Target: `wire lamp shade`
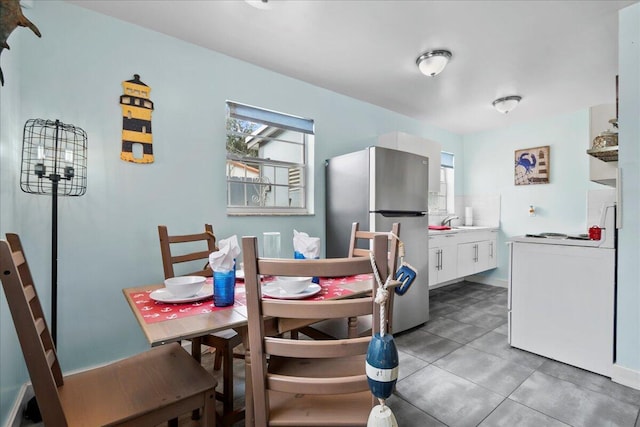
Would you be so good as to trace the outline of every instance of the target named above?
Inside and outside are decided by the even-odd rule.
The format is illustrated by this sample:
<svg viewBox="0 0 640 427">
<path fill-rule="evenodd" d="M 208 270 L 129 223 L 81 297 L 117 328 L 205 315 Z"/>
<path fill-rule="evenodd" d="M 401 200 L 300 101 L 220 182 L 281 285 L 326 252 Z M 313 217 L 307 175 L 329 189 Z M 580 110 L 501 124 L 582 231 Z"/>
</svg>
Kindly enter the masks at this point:
<svg viewBox="0 0 640 427">
<path fill-rule="evenodd" d="M 87 135 L 85 131 L 75 126 L 62 123 L 58 120 L 29 119 L 25 125 L 23 135 L 23 144 L 20 185 L 23 192 L 35 194 L 57 194 L 65 196 L 80 196 L 85 194 L 87 185 Z"/>
<path fill-rule="evenodd" d="M 23 135 L 23 143 L 20 184 L 22 190 L 26 193 L 51 195 L 52 200 L 51 301 L 51 333 L 53 341 L 57 343 L 57 275 L 58 195 L 71 196 L 80 196 L 85 194 L 87 185 L 87 135 L 83 129 L 62 123 L 58 120 L 29 119 L 25 124 Z"/>
</svg>

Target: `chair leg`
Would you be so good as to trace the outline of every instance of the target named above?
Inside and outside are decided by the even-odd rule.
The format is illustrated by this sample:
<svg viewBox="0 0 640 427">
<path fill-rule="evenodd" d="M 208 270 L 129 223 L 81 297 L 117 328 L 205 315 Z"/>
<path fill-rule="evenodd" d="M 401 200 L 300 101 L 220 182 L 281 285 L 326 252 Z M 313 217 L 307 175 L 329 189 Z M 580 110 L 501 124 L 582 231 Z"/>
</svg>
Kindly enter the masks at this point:
<svg viewBox="0 0 640 427">
<path fill-rule="evenodd" d="M 199 363 L 201 363 L 201 348 L 202 340 L 199 336 L 191 340 L 191 346 L 192 344 L 191 353 L 192 357 Z M 192 410 L 192 417 L 191 415 L 192 420 L 200 420 L 200 414 L 198 409 Z M 177 420 L 175 420 L 176 422 L 175 426 L 173 426 L 171 420 L 168 427 L 178 427 Z"/>
<path fill-rule="evenodd" d="M 220 348 L 215 348 L 214 365 L 213 369 L 216 371 L 220 370 L 222 366 L 223 353 L 227 352 L 226 351 Z"/>
</svg>

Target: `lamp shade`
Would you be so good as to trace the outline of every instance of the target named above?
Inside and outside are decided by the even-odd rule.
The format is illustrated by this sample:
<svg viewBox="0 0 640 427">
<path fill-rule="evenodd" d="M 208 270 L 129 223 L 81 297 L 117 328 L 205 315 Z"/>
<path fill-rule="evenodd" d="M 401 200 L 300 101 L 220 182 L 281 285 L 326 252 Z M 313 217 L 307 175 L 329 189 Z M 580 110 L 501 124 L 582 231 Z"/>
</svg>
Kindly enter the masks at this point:
<svg viewBox="0 0 640 427">
<path fill-rule="evenodd" d="M 518 105 L 522 98 L 521 96 L 517 96 L 509 96 L 500 98 L 495 100 L 492 104 L 497 111 L 501 113 L 506 114 L 513 110 Z"/>
<path fill-rule="evenodd" d="M 446 50 L 435 50 L 424 53 L 417 58 L 416 63 L 420 71 L 424 74 L 431 77 L 438 75 L 446 66 L 452 56 L 451 52 Z"/>
</svg>

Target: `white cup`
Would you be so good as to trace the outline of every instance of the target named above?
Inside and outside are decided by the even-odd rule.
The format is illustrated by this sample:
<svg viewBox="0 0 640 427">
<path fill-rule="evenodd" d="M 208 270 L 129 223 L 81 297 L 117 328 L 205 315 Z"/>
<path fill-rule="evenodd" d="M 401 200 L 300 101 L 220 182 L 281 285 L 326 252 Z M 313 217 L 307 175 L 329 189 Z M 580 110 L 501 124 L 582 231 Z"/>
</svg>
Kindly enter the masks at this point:
<svg viewBox="0 0 640 427">
<path fill-rule="evenodd" d="M 280 232 L 263 232 L 263 252 L 262 256 L 266 258 L 280 258 L 281 244 L 281 236 Z"/>
</svg>

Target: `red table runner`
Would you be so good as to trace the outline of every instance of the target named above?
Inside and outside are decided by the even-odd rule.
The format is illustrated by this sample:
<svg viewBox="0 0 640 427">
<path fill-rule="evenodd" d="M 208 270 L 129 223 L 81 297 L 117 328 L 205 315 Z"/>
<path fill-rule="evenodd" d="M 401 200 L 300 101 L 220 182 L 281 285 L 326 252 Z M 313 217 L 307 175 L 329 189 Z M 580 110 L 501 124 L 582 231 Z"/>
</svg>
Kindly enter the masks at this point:
<svg viewBox="0 0 640 427">
<path fill-rule="evenodd" d="M 208 313 L 218 310 L 223 310 L 235 307 L 241 307 L 246 305 L 246 298 L 244 282 L 240 280 L 236 281 L 235 302 L 233 306 L 223 307 L 216 307 L 213 302 L 213 297 L 190 303 L 164 303 L 155 301 L 149 296 L 152 291 L 136 292 L 130 293 L 130 297 L 134 302 L 136 308 L 147 324 L 154 323 Z M 311 301 L 350 295 L 353 291 L 343 288 L 343 285 L 360 281 L 372 279 L 370 274 L 338 278 L 320 278 L 321 291 L 318 294 L 306 299 Z M 207 284 L 212 285 L 212 278 L 207 278 Z M 273 280 L 273 278 L 266 278 L 262 281 L 267 282 Z"/>
</svg>

